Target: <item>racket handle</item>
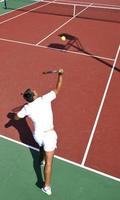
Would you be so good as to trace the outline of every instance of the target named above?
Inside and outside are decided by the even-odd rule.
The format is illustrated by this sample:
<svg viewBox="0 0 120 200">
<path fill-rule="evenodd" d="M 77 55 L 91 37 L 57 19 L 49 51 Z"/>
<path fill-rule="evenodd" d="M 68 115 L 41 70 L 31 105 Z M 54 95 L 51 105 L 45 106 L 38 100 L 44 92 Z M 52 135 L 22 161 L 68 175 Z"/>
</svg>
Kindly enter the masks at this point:
<svg viewBox="0 0 120 200">
<path fill-rule="evenodd" d="M 60 71 L 58 70 L 50 70 L 42 73 L 45 74 L 57 73 Z"/>
</svg>

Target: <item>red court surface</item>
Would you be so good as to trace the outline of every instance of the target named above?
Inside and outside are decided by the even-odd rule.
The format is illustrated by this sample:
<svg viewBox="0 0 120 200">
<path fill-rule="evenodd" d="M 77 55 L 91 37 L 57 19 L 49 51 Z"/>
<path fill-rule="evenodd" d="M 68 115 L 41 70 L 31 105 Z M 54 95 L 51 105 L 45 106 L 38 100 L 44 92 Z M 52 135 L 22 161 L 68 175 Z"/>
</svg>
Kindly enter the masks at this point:
<svg viewBox="0 0 120 200">
<path fill-rule="evenodd" d="M 0 59 L 2 64 L 0 80 L 2 93 L 1 98 L 2 105 L 1 110 L 1 134 L 6 136 L 31 145 L 35 145 L 31 136 L 31 132 L 25 121 L 14 123 L 6 116 L 12 109 L 25 103 L 20 94 L 21 92 L 30 87 L 38 90 L 40 95 L 54 88 L 56 84 L 56 75 L 51 75 L 43 76 L 42 72 L 50 69 L 63 68 L 65 72 L 63 86 L 61 91 L 57 99 L 53 104 L 55 125 L 59 138 L 58 148 L 55 154 L 67 159 L 78 163 L 82 163 L 91 134 L 101 102 L 115 59 L 120 40 L 119 35 L 120 31 L 120 27 L 119 23 L 107 22 L 75 18 L 60 28 L 60 26 L 71 18 L 60 16 L 47 15 L 31 12 L 0 24 L 0 50 L 1 48 Z M 84 165 L 113 176 L 120 178 L 120 161 L 119 152 L 120 150 L 119 139 L 120 125 L 119 127 L 120 111 L 120 101 L 119 88 L 120 82 L 119 78 L 120 74 L 120 56 L 119 54 L 112 78 L 97 125 L 91 146 L 88 153 L 86 161 Z M 62 51 L 48 48 L 49 44 L 63 43 L 58 36 L 61 33 L 68 33 L 74 35 L 78 38 L 84 49 L 84 51 L 79 51 L 73 47 L 66 51 Z M 4 20 L 11 16 L 14 16 L 14 12 L 0 18 Z M 28 123 L 32 130 L 34 129 L 28 119 Z M 82 55 L 86 51 L 89 54 Z M 93 54 L 99 56 L 94 58 Z"/>
</svg>

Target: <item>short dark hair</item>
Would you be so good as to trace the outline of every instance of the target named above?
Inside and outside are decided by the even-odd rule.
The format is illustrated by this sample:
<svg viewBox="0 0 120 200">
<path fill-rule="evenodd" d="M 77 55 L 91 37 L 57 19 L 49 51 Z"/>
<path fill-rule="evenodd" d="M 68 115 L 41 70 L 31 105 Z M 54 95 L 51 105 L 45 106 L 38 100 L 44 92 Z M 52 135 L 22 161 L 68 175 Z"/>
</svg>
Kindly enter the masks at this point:
<svg viewBox="0 0 120 200">
<path fill-rule="evenodd" d="M 34 98 L 34 93 L 29 87 L 23 94 L 24 99 L 29 102 L 32 102 L 34 100 L 33 96 Z"/>
</svg>

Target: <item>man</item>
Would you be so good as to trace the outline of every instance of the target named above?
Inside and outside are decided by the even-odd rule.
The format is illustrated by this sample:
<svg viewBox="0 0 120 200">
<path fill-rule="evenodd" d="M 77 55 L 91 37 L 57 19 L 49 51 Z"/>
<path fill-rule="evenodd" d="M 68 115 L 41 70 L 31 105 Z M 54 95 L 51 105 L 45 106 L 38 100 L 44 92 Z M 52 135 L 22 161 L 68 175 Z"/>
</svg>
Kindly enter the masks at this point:
<svg viewBox="0 0 120 200">
<path fill-rule="evenodd" d="M 61 88 L 62 82 L 62 76 L 64 72 L 62 68 L 57 71 L 58 76 L 57 83 L 55 89 L 48 93 L 40 97 L 38 97 L 38 95 L 36 91 L 35 90 L 27 89 L 23 94 L 24 99 L 29 103 L 25 105 L 24 106 L 15 116 L 15 119 L 18 120 L 27 116 L 32 120 L 35 128 L 34 127 L 34 132 L 33 137 L 40 147 L 43 147 L 44 151 L 45 162 L 44 171 L 44 179 L 45 183 L 43 188 L 42 189 L 43 192 L 49 195 L 52 195 L 50 181 L 51 183 L 52 163 L 54 154 L 57 143 L 57 135 L 54 129 L 53 120 L 53 115 L 52 111 L 51 102 L 55 99 Z"/>
</svg>

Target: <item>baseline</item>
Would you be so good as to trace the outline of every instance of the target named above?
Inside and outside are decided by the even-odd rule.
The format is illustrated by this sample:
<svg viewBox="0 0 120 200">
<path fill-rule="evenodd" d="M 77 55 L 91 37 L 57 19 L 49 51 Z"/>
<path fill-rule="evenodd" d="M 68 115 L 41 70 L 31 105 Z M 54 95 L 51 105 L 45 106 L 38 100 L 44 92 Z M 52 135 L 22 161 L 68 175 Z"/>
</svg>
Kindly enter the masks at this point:
<svg viewBox="0 0 120 200">
<path fill-rule="evenodd" d="M 99 171 L 88 167 L 82 165 L 77 163 L 64 158 L 56 155 L 54 157 L 65 162 L 75 166 L 78 167 L 82 168 L 95 173 L 111 179 L 116 181 L 120 182 L 120 179 L 116 177 L 110 175 Z M 39 149 L 29 145 L 23 143 L 7 137 L 0 134 L 0 138 L 3 138 L 7 140 L 23 146 L 27 148 L 29 148 L 36 151 L 39 151 Z"/>
</svg>

